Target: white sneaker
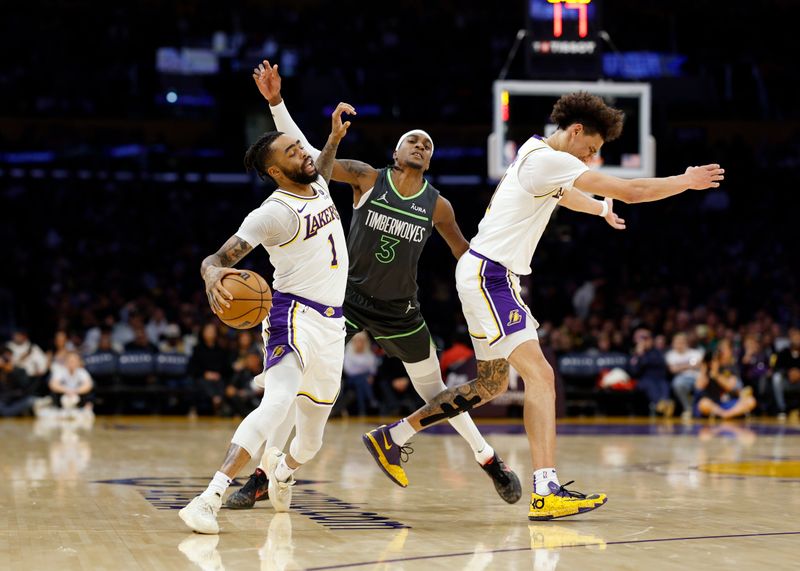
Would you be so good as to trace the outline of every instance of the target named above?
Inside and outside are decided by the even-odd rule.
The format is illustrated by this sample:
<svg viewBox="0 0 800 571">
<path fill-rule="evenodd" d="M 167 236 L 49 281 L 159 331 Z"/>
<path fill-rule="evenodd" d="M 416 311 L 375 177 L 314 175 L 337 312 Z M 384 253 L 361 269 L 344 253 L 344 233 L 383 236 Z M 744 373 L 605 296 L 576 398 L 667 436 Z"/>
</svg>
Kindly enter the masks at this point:
<svg viewBox="0 0 800 571">
<path fill-rule="evenodd" d="M 221 498 L 215 494 L 209 496 L 205 495 L 200 495 L 194 498 L 189 504 L 179 511 L 179 516 L 189 528 L 196 532 L 206 534 L 219 534 L 219 526 L 216 517 L 221 505 Z"/>
<path fill-rule="evenodd" d="M 273 506 L 276 512 L 288 512 L 291 502 L 292 488 L 296 482 L 292 475 L 287 482 L 282 482 L 277 479 L 275 472 L 284 454 L 274 447 L 266 451 L 264 455 L 267 457 L 266 469 L 268 476 L 268 487 L 269 499 Z"/>
<path fill-rule="evenodd" d="M 216 548 L 219 541 L 219 536 L 203 536 L 193 535 L 186 538 L 178 545 L 178 549 L 193 563 L 199 567 L 204 571 L 224 571 L 224 567 L 219 553 Z"/>
</svg>

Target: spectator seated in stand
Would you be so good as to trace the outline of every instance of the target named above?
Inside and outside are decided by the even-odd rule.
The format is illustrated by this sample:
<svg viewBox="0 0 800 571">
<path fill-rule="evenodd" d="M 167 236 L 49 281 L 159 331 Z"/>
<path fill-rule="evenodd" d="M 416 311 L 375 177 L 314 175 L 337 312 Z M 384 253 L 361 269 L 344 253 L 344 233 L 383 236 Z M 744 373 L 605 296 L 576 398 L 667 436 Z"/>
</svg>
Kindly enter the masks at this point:
<svg viewBox="0 0 800 571">
<path fill-rule="evenodd" d="M 211 321 L 203 327 L 200 341 L 194 349 L 189 364 L 189 374 L 194 378 L 198 396 L 198 408 L 206 408 L 210 402 L 212 413 L 218 416 L 222 411 L 224 401 L 225 387 L 230 378 L 231 372 L 231 360 L 229 352 L 223 348 L 218 337 L 217 325 Z"/>
<path fill-rule="evenodd" d="M 0 355 L 0 416 L 5 417 L 26 415 L 34 405 L 35 398 L 30 392 L 30 379 L 25 370 L 13 364 L 13 354 L 12 349 L 5 347 Z"/>
<path fill-rule="evenodd" d="M 747 414 L 755 408 L 757 403 L 750 387 L 743 389 L 739 373 L 739 368 L 730 340 L 722 339 L 718 342 L 716 350 L 705 359 L 696 383 L 697 397 L 695 408 L 695 415 L 728 419 Z"/>
<path fill-rule="evenodd" d="M 18 330 L 13 335 L 12 340 L 6 345 L 12 352 L 14 365 L 25 370 L 26 373 L 33 383 L 37 383 L 44 378 L 48 371 L 48 360 L 44 351 L 36 344 L 30 340 L 26 331 L 22 330 Z"/>
<path fill-rule="evenodd" d="M 251 349 L 243 360 L 243 367 L 234 373 L 230 383 L 225 388 L 226 403 L 230 412 L 237 416 L 244 417 L 258 406 L 265 390 L 255 384 L 254 379 L 264 370 L 263 356 L 259 350 Z"/>
<path fill-rule="evenodd" d="M 366 332 L 358 332 L 346 346 L 343 363 L 344 383 L 346 391 L 351 391 L 355 394 L 356 414 L 363 416 L 370 411 L 376 411 L 379 407 L 373 392 L 373 385 L 380 361 L 372 350 L 370 340 Z"/>
<path fill-rule="evenodd" d="M 770 383 L 770 352 L 764 349 L 758 336 L 754 334 L 747 334 L 744 339 L 742 355 L 740 359 L 740 367 L 743 385 L 752 389 L 755 393 L 759 402 L 759 410 L 765 412 L 772 395 Z"/>
<path fill-rule="evenodd" d="M 380 414 L 386 416 L 400 417 L 410 414 L 424 404 L 414 389 L 399 359 L 385 359 L 378 371 L 376 385 L 376 392 L 380 405 Z"/>
<path fill-rule="evenodd" d="M 800 328 L 794 327 L 789 330 L 789 346 L 777 353 L 774 358 L 772 382 L 775 402 L 779 420 L 786 420 L 787 405 L 786 398 L 787 394 L 800 395 Z"/>
<path fill-rule="evenodd" d="M 92 378 L 86 369 L 82 367 L 81 358 L 77 352 L 71 352 L 66 355 L 64 366 L 56 367 L 52 373 L 49 384 L 55 406 L 67 411 L 73 411 L 79 408 L 90 414 L 93 407 L 93 398 L 92 391 L 94 386 Z"/>
<path fill-rule="evenodd" d="M 674 376 L 672 380 L 672 388 L 682 406 L 683 410 L 681 415 L 683 419 L 690 419 L 692 415 L 693 393 L 697 378 L 699 374 L 703 358 L 703 350 L 693 349 L 689 347 L 688 336 L 684 333 L 677 333 L 672 339 L 672 348 L 666 353 L 665 358 L 669 370 Z"/>
<path fill-rule="evenodd" d="M 637 381 L 637 388 L 647 395 L 649 403 L 650 415 L 660 414 L 667 418 L 672 416 L 674 409 L 674 402 L 669 399 L 669 384 L 667 380 L 667 366 L 663 353 L 655 347 L 651 332 L 643 327 L 634 332 L 634 340 L 635 346 L 633 354 L 630 360 L 630 372 Z"/>
</svg>

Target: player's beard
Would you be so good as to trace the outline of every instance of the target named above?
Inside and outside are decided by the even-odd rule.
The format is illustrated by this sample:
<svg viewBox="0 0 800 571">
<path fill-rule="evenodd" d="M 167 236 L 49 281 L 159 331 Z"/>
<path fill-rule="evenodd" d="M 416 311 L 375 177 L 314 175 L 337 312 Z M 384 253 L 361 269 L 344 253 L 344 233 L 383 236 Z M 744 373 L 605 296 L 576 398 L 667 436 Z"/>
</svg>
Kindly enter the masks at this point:
<svg viewBox="0 0 800 571">
<path fill-rule="evenodd" d="M 314 169 L 313 174 L 309 174 L 304 171 L 302 166 L 295 171 L 286 175 L 292 182 L 299 184 L 309 184 L 316 181 L 318 177 L 318 172 L 316 168 Z"/>
</svg>

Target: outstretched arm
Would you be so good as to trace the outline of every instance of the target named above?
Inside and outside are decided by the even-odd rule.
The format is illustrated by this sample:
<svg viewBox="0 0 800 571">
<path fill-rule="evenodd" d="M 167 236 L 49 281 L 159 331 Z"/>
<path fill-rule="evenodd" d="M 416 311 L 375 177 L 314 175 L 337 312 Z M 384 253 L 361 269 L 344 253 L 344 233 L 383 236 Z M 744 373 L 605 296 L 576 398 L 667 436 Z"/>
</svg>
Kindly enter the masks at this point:
<svg viewBox="0 0 800 571">
<path fill-rule="evenodd" d="M 578 176 L 575 181 L 574 186 L 588 193 L 621 200 L 627 203 L 639 203 L 660 200 L 683 192 L 689 189 L 701 190 L 719 187 L 720 182 L 724 179 L 724 170 L 717 163 L 694 167 L 689 167 L 684 174 L 670 177 L 654 178 L 624 179 L 607 175 L 597 171 L 587 171 Z"/>
<path fill-rule="evenodd" d="M 229 274 L 240 273 L 233 266 L 252 250 L 252 246 L 247 242 L 233 234 L 216 253 L 205 258 L 201 264 L 201 276 L 204 280 L 207 297 L 212 310 L 216 315 L 222 311 L 222 306 L 231 307 L 227 300 L 233 299 L 232 294 L 221 285 L 222 278 Z"/>
<path fill-rule="evenodd" d="M 326 144 L 316 161 L 316 168 L 327 184 L 329 182 L 332 174 L 336 151 L 337 151 L 340 140 L 345 136 L 350 125 L 350 121 L 342 122 L 341 117 L 342 113 L 353 113 L 353 108 L 349 104 L 340 102 L 332 114 L 332 128 Z"/>
<path fill-rule="evenodd" d="M 448 200 L 439 195 L 434 209 L 433 220 L 433 224 L 435 228 L 447 243 L 456 259 L 459 259 L 469 248 L 469 244 L 464 237 L 457 223 L 452 205 Z"/>
<path fill-rule="evenodd" d="M 559 204 L 571 210 L 584 213 L 602 216 L 611 227 L 620 230 L 625 229 L 625 221 L 614 213 L 613 208 L 613 201 L 610 197 L 603 200 L 596 200 L 576 188 L 573 188 L 564 195 Z"/>
<path fill-rule="evenodd" d="M 258 67 L 253 70 L 253 78 L 260 92 L 269 103 L 272 116 L 277 130 L 282 131 L 299 140 L 316 162 L 321 152 L 309 143 L 302 131 L 292 118 L 282 98 L 281 91 L 282 80 L 278 70 L 278 64 L 270 65 L 269 60 L 264 60 Z M 358 203 L 363 193 L 373 187 L 378 175 L 378 170 L 367 164 L 360 161 L 341 159 L 335 161 L 331 177 L 333 180 L 350 184 L 353 188 L 354 194 L 354 204 Z M 351 114 L 356 115 L 356 110 L 352 108 Z"/>
</svg>

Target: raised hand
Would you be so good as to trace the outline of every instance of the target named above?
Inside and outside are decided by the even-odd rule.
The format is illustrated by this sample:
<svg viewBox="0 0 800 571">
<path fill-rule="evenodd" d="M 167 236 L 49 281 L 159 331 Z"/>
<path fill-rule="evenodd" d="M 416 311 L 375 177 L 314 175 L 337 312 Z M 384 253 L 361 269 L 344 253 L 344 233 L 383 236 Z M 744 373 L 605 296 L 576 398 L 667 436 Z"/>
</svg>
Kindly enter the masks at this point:
<svg viewBox="0 0 800 571">
<path fill-rule="evenodd" d="M 282 80 L 278 70 L 278 64 L 270 66 L 270 62 L 266 59 L 253 70 L 253 77 L 260 92 L 265 99 L 272 105 L 277 105 L 282 101 L 281 92 L 281 86 Z"/>
<path fill-rule="evenodd" d="M 609 225 L 613 228 L 619 230 L 624 230 L 626 227 L 625 220 L 619 217 L 613 210 L 613 199 L 609 198 L 605 198 L 606 203 L 608 204 L 609 208 L 608 212 L 604 218 Z"/>
<path fill-rule="evenodd" d="M 719 183 L 724 179 L 724 170 L 717 164 L 711 164 L 707 165 L 690 167 L 686 169 L 685 175 L 688 179 L 687 188 L 702 190 L 710 188 L 715 188 L 719 187 Z"/>
<path fill-rule="evenodd" d="M 331 135 L 336 141 L 340 141 L 345 136 L 350 125 L 350 121 L 342 122 L 341 114 L 345 113 L 352 115 L 358 114 L 352 105 L 340 101 L 332 114 L 332 126 Z"/>
</svg>

